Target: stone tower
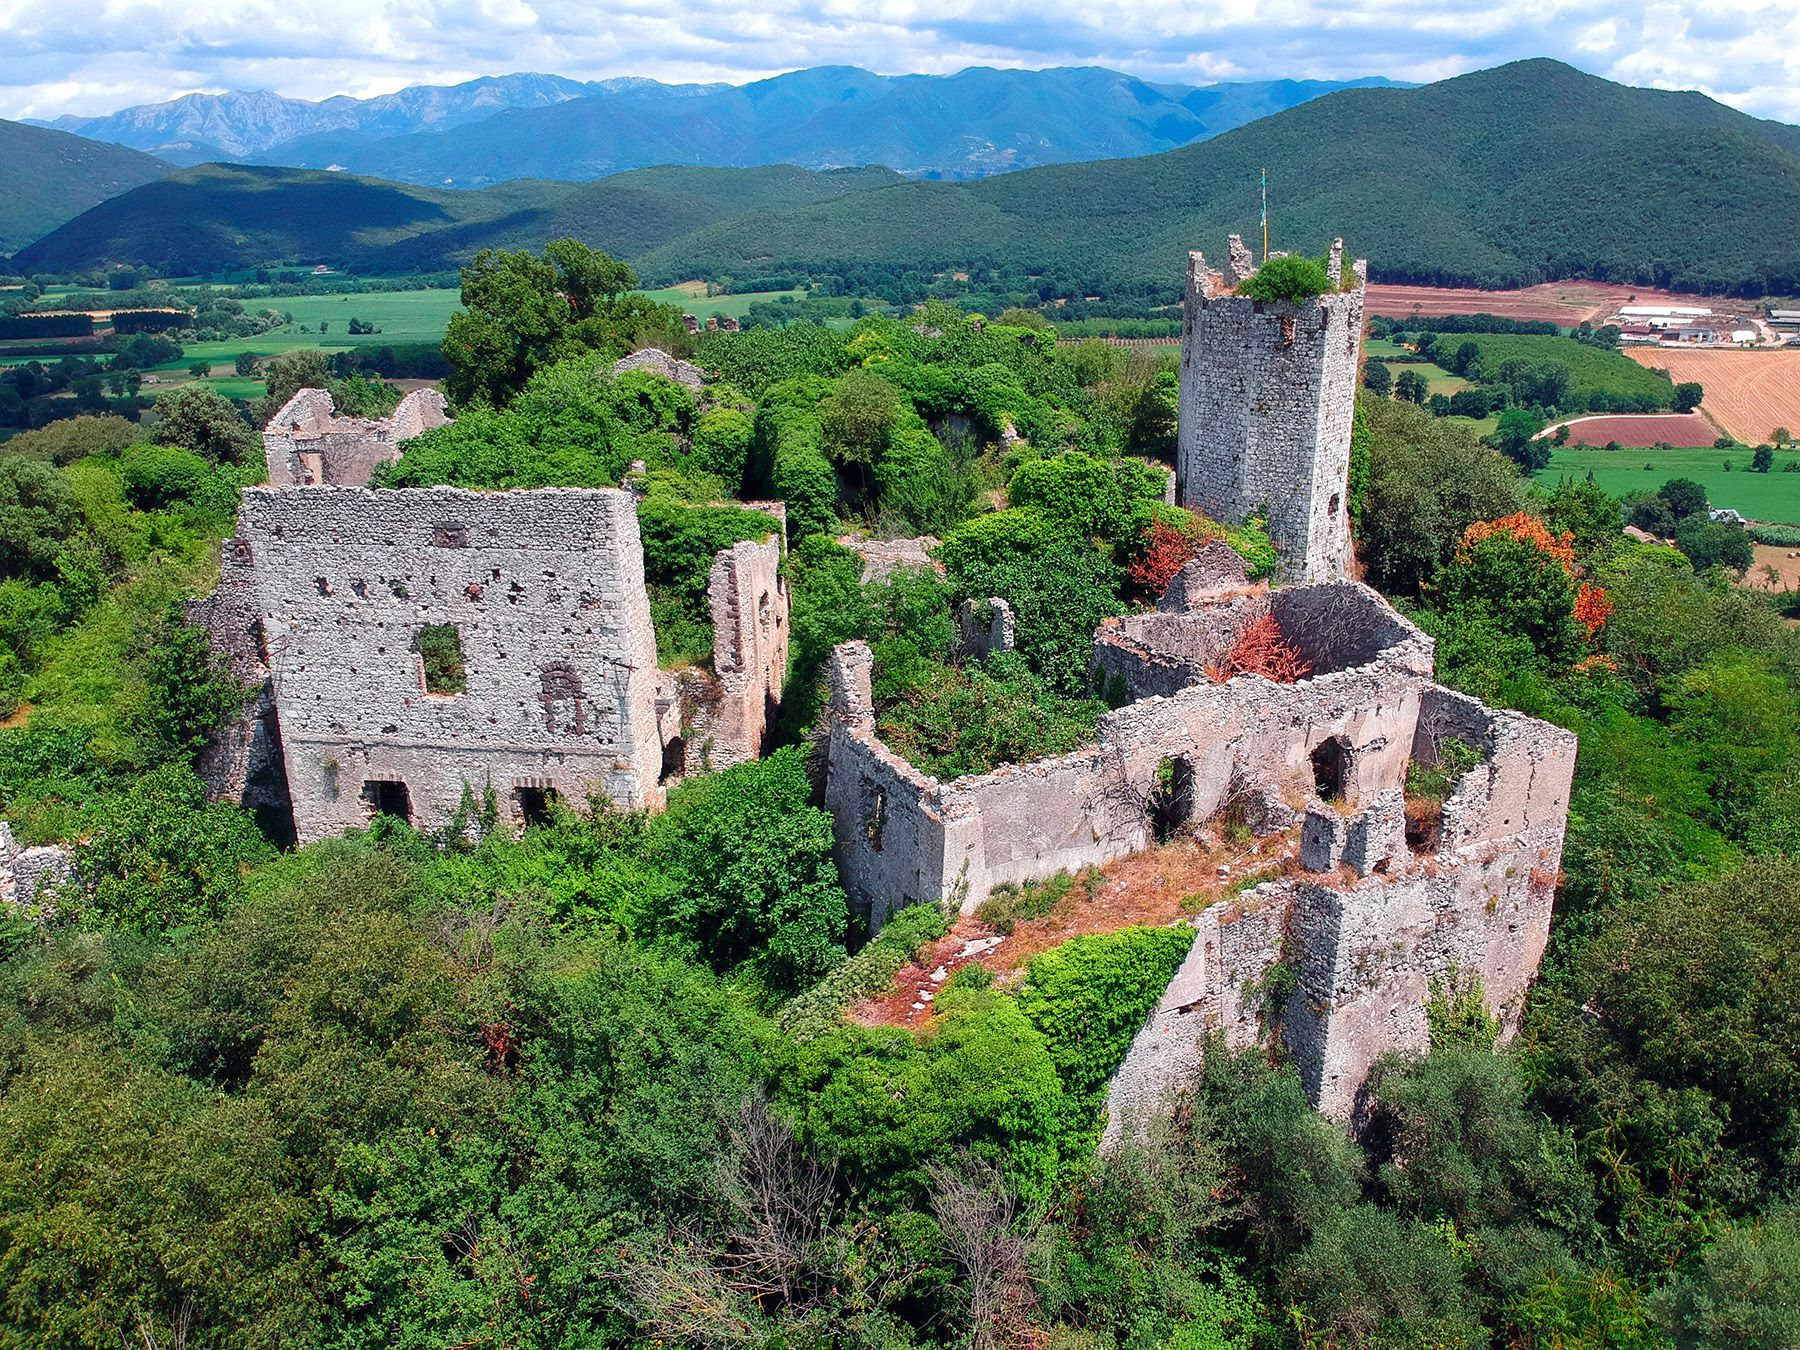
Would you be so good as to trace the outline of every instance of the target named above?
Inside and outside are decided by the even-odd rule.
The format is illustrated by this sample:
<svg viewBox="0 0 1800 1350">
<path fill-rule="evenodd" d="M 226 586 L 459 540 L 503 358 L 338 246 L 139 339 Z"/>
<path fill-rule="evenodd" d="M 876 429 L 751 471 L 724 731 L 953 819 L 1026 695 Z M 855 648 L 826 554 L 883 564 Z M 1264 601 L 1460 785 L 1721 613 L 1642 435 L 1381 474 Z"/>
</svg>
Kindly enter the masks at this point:
<svg viewBox="0 0 1800 1350">
<path fill-rule="evenodd" d="M 1226 271 L 1213 273 L 1201 252 L 1190 252 L 1185 306 L 1180 386 L 1177 476 L 1181 504 L 1216 519 L 1235 523 L 1265 512 L 1269 534 L 1280 555 L 1279 579 L 1284 583 L 1325 581 L 1345 576 L 1351 555 L 1346 489 L 1363 317 L 1366 261 L 1354 262 L 1354 289 L 1332 292 L 1302 303 L 1254 301 L 1234 291 L 1257 267 L 1238 236 L 1231 236 Z M 1328 271 L 1335 282 L 1342 272 L 1342 239 L 1332 242 Z"/>
</svg>

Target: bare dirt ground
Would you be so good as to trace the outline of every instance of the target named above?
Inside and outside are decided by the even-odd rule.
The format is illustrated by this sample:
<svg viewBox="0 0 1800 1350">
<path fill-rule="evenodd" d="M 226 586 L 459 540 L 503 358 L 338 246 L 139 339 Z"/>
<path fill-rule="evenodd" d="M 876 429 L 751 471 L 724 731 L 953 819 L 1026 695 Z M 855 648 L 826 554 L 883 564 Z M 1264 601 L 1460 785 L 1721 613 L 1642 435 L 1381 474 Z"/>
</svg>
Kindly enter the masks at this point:
<svg viewBox="0 0 1800 1350">
<path fill-rule="evenodd" d="M 1744 351 L 1656 347 L 1626 347 L 1626 354 L 1647 367 L 1667 370 L 1674 381 L 1698 381 L 1705 389 L 1703 409 L 1730 434 L 1749 445 L 1768 441 L 1777 426 L 1800 434 L 1800 348 Z"/>
<path fill-rule="evenodd" d="M 1743 585 L 1754 589 L 1776 591 L 1800 589 L 1800 549 L 1762 544 L 1753 545 L 1754 563 L 1744 576 Z M 1769 567 L 1775 568 L 1778 579 L 1771 581 L 1767 571 Z"/>
<path fill-rule="evenodd" d="M 1647 447 L 1662 443 L 1677 447 L 1710 447 L 1718 436 L 1718 429 L 1704 416 L 1697 412 L 1685 414 L 1650 415 L 1612 415 L 1578 418 L 1565 423 L 1569 428 L 1568 445 L 1603 446 L 1611 442 L 1627 447 Z"/>
<path fill-rule="evenodd" d="M 1042 917 L 1017 921 L 1008 935 L 974 915 L 958 918 L 946 936 L 920 953 L 919 960 L 900 971 L 890 992 L 855 1006 L 850 1015 L 858 1024 L 924 1028 L 933 1016 L 936 994 L 957 970 L 968 964 L 983 964 L 1001 984 L 1016 983 L 1029 959 L 1080 934 L 1110 932 L 1128 925 L 1167 926 L 1196 913 L 1245 885 L 1281 875 L 1296 865 L 1296 837 L 1278 836 L 1238 843 L 1206 835 L 1179 839 L 1082 874 L 1059 903 Z"/>
<path fill-rule="evenodd" d="M 1416 314 L 1430 315 L 1484 313 L 1525 320 L 1543 320 L 1569 326 L 1606 317 L 1624 304 L 1665 305 L 1692 305 L 1717 309 L 1731 307 L 1729 301 L 1587 281 L 1566 281 L 1512 290 L 1490 290 L 1380 284 L 1368 285 L 1364 304 L 1367 314 L 1403 318 Z"/>
</svg>

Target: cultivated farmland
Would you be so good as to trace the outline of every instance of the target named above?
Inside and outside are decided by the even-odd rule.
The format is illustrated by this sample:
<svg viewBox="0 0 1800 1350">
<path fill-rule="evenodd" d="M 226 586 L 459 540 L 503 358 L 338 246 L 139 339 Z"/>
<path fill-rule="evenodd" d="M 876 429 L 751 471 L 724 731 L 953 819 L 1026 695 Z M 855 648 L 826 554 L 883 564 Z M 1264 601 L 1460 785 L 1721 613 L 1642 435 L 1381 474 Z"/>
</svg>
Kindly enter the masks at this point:
<svg viewBox="0 0 1800 1350">
<path fill-rule="evenodd" d="M 1497 380 L 1501 367 L 1511 359 L 1529 363 L 1558 362 L 1570 370 L 1569 407 L 1590 408 L 1589 397 L 1596 393 L 1617 397 L 1646 395 L 1654 401 L 1653 406 L 1668 407 L 1674 399 L 1670 381 L 1620 354 L 1561 337 L 1477 333 L 1448 335 L 1440 345 L 1454 350 L 1466 342 L 1474 344 L 1480 351 L 1480 364 L 1485 380 Z"/>
<path fill-rule="evenodd" d="M 1604 446 L 1613 442 L 1625 447 L 1646 447 L 1662 444 L 1678 447 L 1707 446 L 1716 439 L 1716 430 L 1706 418 L 1698 413 L 1657 415 L 1609 415 L 1575 419 L 1569 423 L 1568 443 L 1572 445 Z"/>
<path fill-rule="evenodd" d="M 1581 478 L 1592 472 L 1599 485 L 1608 493 L 1653 492 L 1669 479 L 1685 478 L 1700 482 L 1713 506 L 1734 508 L 1753 520 L 1800 525 L 1800 471 L 1784 472 L 1789 464 L 1800 464 L 1800 454 L 1779 452 L 1772 473 L 1752 472 L 1750 450 L 1721 451 L 1712 449 L 1624 449 L 1612 451 L 1582 447 L 1558 447 L 1547 466 L 1537 477 L 1539 482 L 1550 486 L 1563 477 Z"/>
<path fill-rule="evenodd" d="M 1630 349 L 1630 355 L 1644 366 L 1666 369 L 1676 381 L 1699 381 L 1706 391 L 1702 407 L 1721 428 L 1738 440 L 1754 444 L 1768 441 L 1778 426 L 1800 435 L 1800 349 L 1757 351 L 1706 350 L 1657 347 Z"/>
</svg>

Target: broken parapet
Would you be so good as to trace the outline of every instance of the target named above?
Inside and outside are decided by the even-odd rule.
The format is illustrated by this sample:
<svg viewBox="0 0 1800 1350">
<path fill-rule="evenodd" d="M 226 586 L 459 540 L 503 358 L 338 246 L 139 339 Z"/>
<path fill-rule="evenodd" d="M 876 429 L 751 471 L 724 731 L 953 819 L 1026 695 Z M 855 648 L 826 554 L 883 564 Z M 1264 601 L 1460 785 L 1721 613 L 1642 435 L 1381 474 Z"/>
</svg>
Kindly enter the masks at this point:
<svg viewBox="0 0 1800 1350">
<path fill-rule="evenodd" d="M 0 904 L 12 909 L 36 912 L 53 902 L 56 891 L 76 876 L 74 857 L 70 850 L 58 845 L 19 847 L 10 825 L 0 821 Z"/>
<path fill-rule="evenodd" d="M 335 485 L 365 487 L 378 465 L 399 459 L 401 443 L 450 422 L 443 396 L 435 389 L 419 389 L 405 396 L 388 419 L 338 416 L 330 393 L 320 389 L 301 389 L 271 419 L 262 432 L 269 484 L 278 487 Z"/>
<path fill-rule="evenodd" d="M 1247 567 L 1242 556 L 1222 539 L 1214 538 L 1206 541 L 1172 578 L 1158 602 L 1157 609 L 1164 612 L 1180 612 L 1198 607 L 1201 602 L 1247 588 L 1249 584 Z"/>
<path fill-rule="evenodd" d="M 696 391 L 704 384 L 704 374 L 698 366 L 677 358 L 659 348 L 645 348 L 630 354 L 613 364 L 612 373 L 615 377 L 633 370 L 650 371 Z"/>
<path fill-rule="evenodd" d="M 1335 289 L 1304 302 L 1258 301 L 1234 292 L 1247 276 L 1248 250 L 1235 240 L 1224 275 L 1211 272 L 1202 253 L 1190 253 L 1183 331 L 1177 463 L 1181 503 L 1215 519 L 1239 523 L 1264 512 L 1283 582 L 1328 580 L 1345 576 L 1351 557 L 1347 494 L 1351 425 L 1357 382 L 1366 264 L 1356 263 L 1353 289 Z M 1341 258 L 1341 240 L 1332 247 Z"/>
<path fill-rule="evenodd" d="M 982 659 L 994 653 L 1013 651 L 1016 646 L 1016 619 L 1013 609 L 1007 601 L 997 596 L 984 601 L 964 600 L 959 607 L 957 615 L 958 633 L 958 655 L 965 658 Z"/>
<path fill-rule="evenodd" d="M 454 818 L 467 787 L 479 796 L 490 784 L 514 817 L 528 814 L 553 794 L 577 803 L 602 794 L 628 810 L 661 805 L 662 748 L 656 712 L 656 659 L 635 503 L 617 489 L 550 489 L 489 493 L 443 488 L 374 491 L 346 487 L 300 491 L 253 488 L 245 490 L 238 531 L 249 551 L 297 838 L 302 843 L 365 825 L 375 812 L 403 815 L 422 830 L 440 829 Z M 460 679 L 429 689 L 421 649 L 425 638 L 460 657 Z"/>
</svg>

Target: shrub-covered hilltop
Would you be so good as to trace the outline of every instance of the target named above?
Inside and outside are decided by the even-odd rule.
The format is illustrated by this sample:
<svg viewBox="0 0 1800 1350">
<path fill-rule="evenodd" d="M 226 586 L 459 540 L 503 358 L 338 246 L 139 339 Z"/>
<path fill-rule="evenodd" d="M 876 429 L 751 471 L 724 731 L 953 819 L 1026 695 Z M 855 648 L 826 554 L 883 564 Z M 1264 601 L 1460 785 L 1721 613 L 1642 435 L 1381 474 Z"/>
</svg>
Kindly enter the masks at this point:
<svg viewBox="0 0 1800 1350">
<path fill-rule="evenodd" d="M 0 456 L 0 627 L 9 717 L 0 734 L 0 812 L 24 841 L 73 841 L 84 884 L 0 931 L 0 1342 L 55 1347 L 818 1346 L 911 1347 L 1788 1346 L 1800 1335 L 1800 1210 L 1795 1209 L 1800 987 L 1800 647 L 1768 601 L 1704 560 L 1623 537 L 1621 503 L 1580 481 L 1539 490 L 1459 425 L 1397 399 L 1370 398 L 1357 416 L 1356 528 L 1370 578 L 1434 632 L 1446 681 L 1577 730 L 1582 746 L 1551 951 L 1519 1040 L 1501 1052 L 1469 981 L 1432 991 L 1430 1054 L 1380 1063 L 1353 1133 L 1314 1114 L 1280 1048 L 1213 1054 L 1150 1137 L 1097 1156 L 1107 1079 L 1192 940 L 1188 927 L 1125 927 L 1036 942 L 1015 964 L 963 966 L 907 1027 L 846 1015 L 934 950 L 948 917 L 915 906 L 868 940 L 850 925 L 805 747 L 824 653 L 850 636 L 872 642 L 884 736 L 942 774 L 1053 752 L 1085 737 L 1098 710 L 1082 651 L 1096 618 L 1147 602 L 1214 525 L 1161 505 L 1160 455 L 1171 438 L 1173 374 L 1145 358 L 931 308 L 906 319 L 705 336 L 690 355 L 717 375 L 696 392 L 610 363 L 668 318 L 625 297 L 600 258 L 488 258 L 448 339 L 461 420 L 410 443 L 388 481 L 505 486 L 638 480 L 659 625 L 688 614 L 698 564 L 743 522 L 733 497 L 789 500 L 794 649 L 783 744 L 763 760 L 686 781 L 654 818 L 573 802 L 515 839 L 478 791 L 442 838 L 395 823 L 283 852 L 235 805 L 206 802 L 192 763 L 207 734 L 242 697 L 173 604 L 208 585 L 238 486 L 256 475 L 250 428 L 218 399 L 146 427 L 84 417 L 14 439 Z M 1018 610 L 1019 651 L 984 663 L 955 656 L 949 603 L 998 594 Z M 836 534 L 936 531 L 940 563 L 869 584 Z M 1006 931 L 1069 915 L 1113 884 L 1095 873 L 1020 897 Z M 1261 569 L 1268 545 L 1252 528 L 1227 537 Z M 1700 515 L 1686 486 L 1667 485 L 1661 509 Z"/>
</svg>

